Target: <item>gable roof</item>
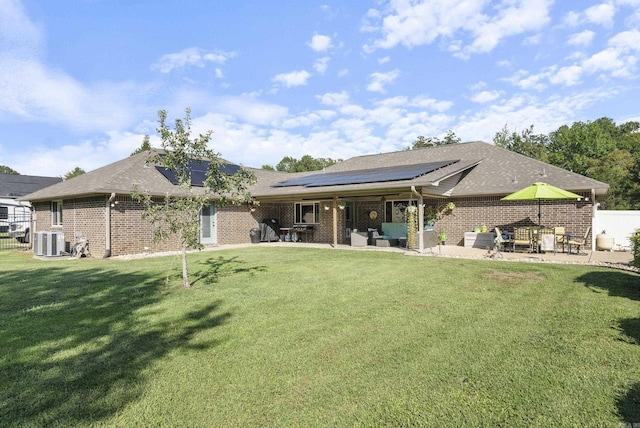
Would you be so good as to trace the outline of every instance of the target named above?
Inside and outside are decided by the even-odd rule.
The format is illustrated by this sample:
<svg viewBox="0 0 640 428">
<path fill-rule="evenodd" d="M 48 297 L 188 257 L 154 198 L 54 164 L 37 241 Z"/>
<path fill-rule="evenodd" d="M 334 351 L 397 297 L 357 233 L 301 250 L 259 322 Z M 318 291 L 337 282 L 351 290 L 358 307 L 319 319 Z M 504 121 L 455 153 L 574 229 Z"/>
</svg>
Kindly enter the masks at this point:
<svg viewBox="0 0 640 428">
<path fill-rule="evenodd" d="M 157 151 L 145 151 L 131 156 L 89 172 L 27 195 L 20 199 L 34 201 L 42 201 L 58 199 L 85 197 L 115 193 L 120 194 L 130 194 L 136 189 L 141 192 L 147 192 L 153 196 L 163 196 L 167 194 L 176 194 L 177 187 L 172 182 L 172 175 L 168 174 L 161 168 L 156 168 L 155 164 L 150 161 Z M 262 175 L 259 170 L 248 168 L 258 176 Z M 278 179 L 283 179 L 283 173 L 277 173 Z"/>
<path fill-rule="evenodd" d="M 248 168 L 257 177 L 257 183 L 249 189 L 254 198 L 261 200 L 277 200 L 379 195 L 397 195 L 410 196 L 412 185 L 424 195 L 434 197 L 465 197 L 509 194 L 540 180 L 573 192 L 585 192 L 594 190 L 597 195 L 606 195 L 609 185 L 484 142 L 469 142 L 419 149 L 354 157 L 330 166 L 323 171 L 315 171 L 300 173 L 287 173 Z M 155 196 L 175 193 L 176 187 L 148 161 L 155 152 L 143 152 L 38 191 L 21 198 L 33 201 L 80 197 L 102 194 L 130 194 L 135 186 Z M 383 175 L 392 171 L 412 171 L 412 174 Z M 355 176 L 368 178 L 355 180 L 342 178 Z M 425 167 L 437 164 L 437 168 Z M 309 186 L 309 180 L 316 185 Z"/>
<path fill-rule="evenodd" d="M 13 198 L 18 198 L 41 189 L 62 181 L 62 179 L 58 177 L 49 177 L 25 175 L 4 174 L 0 174 L 0 197 Z"/>
<path fill-rule="evenodd" d="M 264 196 L 273 197 L 289 195 L 324 198 L 334 195 L 348 196 L 368 193 L 372 195 L 399 194 L 410 195 L 410 187 L 420 188 L 423 195 L 437 197 L 464 197 L 498 195 L 506 195 L 538 181 L 543 181 L 574 192 L 595 190 L 597 195 L 605 195 L 608 189 L 608 184 L 589 178 L 494 145 L 482 142 L 469 142 L 403 151 L 354 157 L 333 165 L 320 172 L 301 173 L 294 177 L 300 185 L 283 186 L 276 182 Z M 426 170 L 421 174 L 390 181 L 382 179 L 360 183 L 348 183 L 319 186 L 308 186 L 304 184 L 311 181 L 321 183 L 330 181 L 322 178 L 322 174 L 328 175 L 381 170 L 393 167 L 405 167 L 409 170 L 414 166 L 429 164 L 445 163 L 442 167 Z"/>
</svg>

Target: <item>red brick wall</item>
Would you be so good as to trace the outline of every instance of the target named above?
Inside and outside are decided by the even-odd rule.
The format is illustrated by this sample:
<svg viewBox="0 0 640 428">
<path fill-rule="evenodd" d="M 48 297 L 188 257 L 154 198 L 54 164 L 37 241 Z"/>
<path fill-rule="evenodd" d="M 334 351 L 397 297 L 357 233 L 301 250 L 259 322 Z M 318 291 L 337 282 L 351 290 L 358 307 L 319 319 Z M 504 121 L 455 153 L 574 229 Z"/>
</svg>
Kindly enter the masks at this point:
<svg viewBox="0 0 640 428">
<path fill-rule="evenodd" d="M 51 206 L 49 202 L 33 204 L 36 224 L 34 231 L 53 230 L 62 230 L 68 243 L 75 244 L 75 234 L 80 233 L 87 237 L 92 257 L 102 257 L 106 250 L 106 231 L 107 211 L 111 216 L 111 256 L 119 255 L 176 250 L 180 249 L 179 237 L 175 236 L 160 242 L 154 242 L 152 226 L 141 217 L 143 207 L 126 195 L 118 195 L 109 211 L 107 207 L 107 196 L 63 200 L 63 227 L 51 226 Z M 440 207 L 452 200 L 456 206 L 454 212 L 443 216 L 435 225 L 436 232 L 447 231 L 448 244 L 462 245 L 465 232 L 473 230 L 474 226 L 486 226 L 490 230 L 497 226 L 507 231 L 519 226 L 537 225 L 538 202 L 524 202 L 501 201 L 499 197 L 465 198 L 437 201 Z M 218 208 L 216 216 L 217 244 L 250 243 L 250 229 L 258 227 L 264 218 L 276 218 L 282 227 L 293 226 L 294 203 L 262 204 L 251 211 L 247 205 Z M 582 236 L 591 224 L 592 207 L 591 202 L 569 200 L 565 201 L 542 201 L 542 222 L 546 227 L 562 226 L 577 236 Z M 364 232 L 369 228 L 381 229 L 384 218 L 384 202 L 359 201 L 354 204 L 354 227 Z M 333 243 L 333 209 L 324 210 L 325 203 L 320 203 L 320 223 L 314 226 L 314 242 Z M 346 244 L 344 211 L 338 209 L 338 243 Z M 372 220 L 368 213 L 373 210 L 377 211 L 378 217 Z M 433 201 L 427 200 L 426 205 L 436 205 Z"/>
<path fill-rule="evenodd" d="M 499 197 L 487 197 L 483 198 L 464 198 L 438 201 L 440 208 L 452 200 L 457 205 L 453 213 L 446 214 L 434 224 L 437 232 L 446 231 L 448 239 L 447 244 L 463 245 L 465 232 L 473 231 L 474 226 L 486 226 L 492 232 L 496 226 L 506 231 L 513 231 L 515 227 L 533 226 L 538 224 L 538 203 L 534 201 L 501 201 Z M 542 225 L 549 227 L 564 226 L 567 231 L 581 238 L 592 223 L 592 201 L 560 200 L 558 201 L 541 201 Z M 426 205 L 434 206 L 436 205 L 427 201 Z"/>
<path fill-rule="evenodd" d="M 63 226 L 52 226 L 51 204 L 50 202 L 34 204 L 35 218 L 35 226 L 34 231 L 63 231 L 68 251 L 72 245 L 77 242 L 76 235 L 82 235 L 88 239 L 89 243 L 89 249 L 94 257 L 100 257 L 103 255 L 105 246 L 105 238 L 106 198 L 82 198 L 64 200 L 62 204 L 63 214 Z"/>
</svg>

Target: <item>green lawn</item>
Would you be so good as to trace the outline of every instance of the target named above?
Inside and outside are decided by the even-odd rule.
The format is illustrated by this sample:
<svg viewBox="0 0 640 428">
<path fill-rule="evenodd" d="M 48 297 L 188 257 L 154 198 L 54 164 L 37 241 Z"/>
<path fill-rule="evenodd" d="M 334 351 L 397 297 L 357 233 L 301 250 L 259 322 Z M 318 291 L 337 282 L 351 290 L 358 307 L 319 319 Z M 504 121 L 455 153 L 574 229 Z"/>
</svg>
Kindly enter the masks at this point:
<svg viewBox="0 0 640 428">
<path fill-rule="evenodd" d="M 640 276 L 632 273 L 585 266 L 503 262 L 404 256 L 396 253 L 256 246 L 250 248 L 198 253 L 188 256 L 194 289 L 182 290 L 177 257 L 167 257 L 125 261 L 92 259 L 44 261 L 31 259 L 29 252 L 0 252 L 0 426 L 182 426 L 186 427 L 271 426 L 369 426 L 506 427 L 591 426 L 614 427 L 623 422 L 640 423 Z"/>
</svg>

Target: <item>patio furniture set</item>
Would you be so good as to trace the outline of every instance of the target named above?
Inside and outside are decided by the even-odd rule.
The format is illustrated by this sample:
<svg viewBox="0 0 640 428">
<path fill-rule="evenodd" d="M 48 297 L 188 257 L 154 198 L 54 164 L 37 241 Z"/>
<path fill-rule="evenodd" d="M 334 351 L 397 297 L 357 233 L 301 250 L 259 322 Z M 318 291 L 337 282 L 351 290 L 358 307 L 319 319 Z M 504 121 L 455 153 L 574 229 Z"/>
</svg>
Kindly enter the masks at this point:
<svg viewBox="0 0 640 428">
<path fill-rule="evenodd" d="M 551 251 L 556 254 L 559 251 L 571 254 L 586 254 L 580 251 L 587 245 L 587 241 L 591 228 L 586 229 L 584 236 L 576 238 L 574 234 L 566 231 L 564 227 L 555 227 L 551 228 L 539 227 L 525 227 L 515 228 L 513 232 L 503 231 L 496 226 L 495 231 L 496 235 L 495 242 L 497 248 L 501 250 L 509 250 L 514 253 L 518 248 L 523 248 L 530 252 L 538 252 L 536 253 Z"/>
</svg>

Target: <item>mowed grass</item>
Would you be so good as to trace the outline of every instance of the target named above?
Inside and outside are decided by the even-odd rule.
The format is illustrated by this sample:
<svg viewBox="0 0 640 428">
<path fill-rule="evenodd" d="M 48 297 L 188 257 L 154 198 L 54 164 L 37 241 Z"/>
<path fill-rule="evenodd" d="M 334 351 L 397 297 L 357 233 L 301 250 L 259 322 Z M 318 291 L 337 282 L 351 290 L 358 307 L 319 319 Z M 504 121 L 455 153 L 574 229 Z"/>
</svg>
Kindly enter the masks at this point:
<svg viewBox="0 0 640 428">
<path fill-rule="evenodd" d="M 640 422 L 640 276 L 632 273 L 595 267 L 402 256 L 392 253 L 256 245 L 248 248 L 196 253 L 188 256 L 193 290 L 181 289 L 179 261 L 175 256 L 134 260 L 34 260 L 28 252 L 0 252 L 0 426 L 182 426 L 186 427 L 273 426 L 393 426 L 482 427 L 615 426 L 623 422 Z"/>
</svg>

